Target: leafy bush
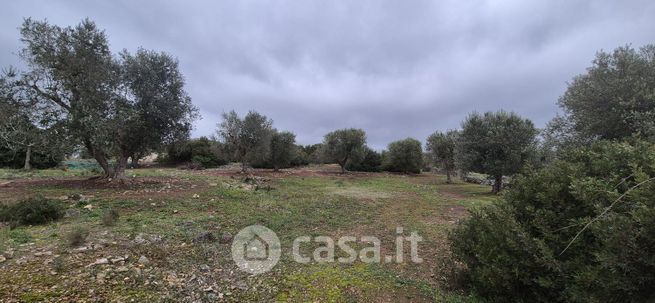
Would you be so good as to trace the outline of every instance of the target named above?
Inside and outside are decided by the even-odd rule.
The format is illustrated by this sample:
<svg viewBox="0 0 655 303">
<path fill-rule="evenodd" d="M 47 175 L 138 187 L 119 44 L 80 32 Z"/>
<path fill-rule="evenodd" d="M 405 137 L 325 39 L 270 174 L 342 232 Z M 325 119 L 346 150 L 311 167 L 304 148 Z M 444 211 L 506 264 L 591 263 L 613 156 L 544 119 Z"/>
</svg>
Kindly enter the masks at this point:
<svg viewBox="0 0 655 303">
<path fill-rule="evenodd" d="M 64 208 L 61 202 L 53 200 L 47 199 L 41 196 L 28 198 L 7 206 L 2 206 L 0 209 L 0 221 L 9 222 L 14 226 L 23 225 L 35 225 L 48 223 L 60 219 L 64 214 Z"/>
<path fill-rule="evenodd" d="M 384 170 L 396 172 L 409 173 L 420 173 L 423 163 L 423 154 L 421 144 L 418 140 L 411 138 L 407 138 L 407 139 L 396 141 L 389 144 L 388 149 L 384 156 L 383 166 Z"/>
<path fill-rule="evenodd" d="M 106 226 L 114 226 L 120 216 L 118 212 L 114 209 L 112 208 L 104 212 L 101 218 L 102 224 Z"/>
<path fill-rule="evenodd" d="M 364 157 L 359 161 L 351 161 L 346 165 L 346 169 L 350 171 L 378 172 L 381 171 L 382 159 L 381 154 L 373 150 L 366 146 L 364 152 Z"/>
<path fill-rule="evenodd" d="M 467 278 L 474 291 L 493 301 L 532 302 L 645 302 L 655 299 L 655 258 L 655 187 L 655 145 L 643 142 L 626 143 L 600 142 L 588 148 L 571 151 L 542 170 L 528 172 L 515 178 L 511 189 L 499 203 L 473 212 L 470 218 L 462 222 L 451 235 L 453 253 L 468 267 Z M 582 230 L 589 223 L 589 228 Z"/>
<path fill-rule="evenodd" d="M 177 164 L 192 163 L 197 166 L 201 166 L 205 168 L 215 167 L 227 164 L 227 160 L 224 157 L 218 142 L 213 141 L 205 137 L 200 137 L 202 138 L 183 141 L 179 141 L 169 145 L 166 150 L 166 156 L 161 159 L 161 162 L 169 164 Z"/>
<path fill-rule="evenodd" d="M 71 247 L 76 247 L 81 245 L 84 244 L 89 234 L 89 230 L 85 227 L 81 226 L 75 226 L 66 236 L 66 243 Z"/>
<path fill-rule="evenodd" d="M 55 167 L 64 159 L 64 154 L 48 154 L 37 151 L 32 151 L 30 164 L 34 169 L 43 169 Z M 2 147 L 0 147 L 0 167 L 15 168 L 23 168 L 25 159 L 25 150 L 20 150 L 15 152 Z"/>
</svg>

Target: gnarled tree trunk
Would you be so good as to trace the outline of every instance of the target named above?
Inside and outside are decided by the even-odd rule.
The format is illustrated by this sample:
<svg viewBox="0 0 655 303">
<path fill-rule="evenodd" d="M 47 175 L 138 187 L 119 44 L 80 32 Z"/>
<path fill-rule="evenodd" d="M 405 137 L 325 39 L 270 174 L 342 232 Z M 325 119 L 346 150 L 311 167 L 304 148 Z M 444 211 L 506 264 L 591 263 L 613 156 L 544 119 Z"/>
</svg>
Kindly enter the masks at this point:
<svg viewBox="0 0 655 303">
<path fill-rule="evenodd" d="M 32 145 L 28 145 L 27 148 L 25 155 L 24 168 L 26 170 L 30 170 L 31 168 L 31 159 L 32 149 Z"/>
<path fill-rule="evenodd" d="M 495 194 L 501 193 L 500 192 L 502 188 L 502 175 L 500 176 L 495 176 L 495 180 L 492 188 L 492 192 Z"/>
</svg>

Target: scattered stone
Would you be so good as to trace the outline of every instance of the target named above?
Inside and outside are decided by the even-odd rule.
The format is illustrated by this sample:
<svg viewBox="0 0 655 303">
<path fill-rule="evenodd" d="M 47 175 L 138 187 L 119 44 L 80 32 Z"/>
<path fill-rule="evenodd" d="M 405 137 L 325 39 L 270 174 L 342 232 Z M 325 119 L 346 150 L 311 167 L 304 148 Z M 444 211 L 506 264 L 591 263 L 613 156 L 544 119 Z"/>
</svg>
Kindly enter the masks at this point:
<svg viewBox="0 0 655 303">
<path fill-rule="evenodd" d="M 129 258 L 126 256 L 124 257 L 117 257 L 110 259 L 110 261 L 112 264 L 126 261 Z"/>
<path fill-rule="evenodd" d="M 231 234 L 227 233 L 223 233 L 220 238 L 219 243 L 223 244 L 227 244 L 232 242 L 233 238 L 233 236 Z"/>
<path fill-rule="evenodd" d="M 204 264 L 200 266 L 200 270 L 204 272 L 209 272 L 211 269 L 208 265 Z"/>
<path fill-rule="evenodd" d="M 83 207 L 83 208 L 88 210 L 92 210 L 93 209 L 93 205 L 92 204 L 88 204 Z"/>
<path fill-rule="evenodd" d="M 142 233 L 140 233 L 136 235 L 133 241 L 136 244 L 142 244 L 148 241 L 145 239 L 145 235 Z"/>
<path fill-rule="evenodd" d="M 150 262 L 148 258 L 144 256 L 142 256 L 138 259 L 138 263 L 140 264 L 144 264 L 144 265 L 149 263 Z"/>
<path fill-rule="evenodd" d="M 215 187 L 218 186 L 218 183 L 209 183 L 209 186 Z"/>
<path fill-rule="evenodd" d="M 3 263 L 7 260 L 4 256 L 0 255 L 0 263 Z"/>
<path fill-rule="evenodd" d="M 106 275 L 103 273 L 98 273 L 96 276 L 96 282 L 99 284 L 103 284 L 105 283 L 105 279 Z"/>
<path fill-rule="evenodd" d="M 177 210 L 173 210 L 173 213 L 176 214 L 180 211 Z"/>
<path fill-rule="evenodd" d="M 102 265 L 109 264 L 109 260 L 106 258 L 99 258 L 101 259 L 97 259 L 94 263 L 92 263 L 88 266 Z"/>
<path fill-rule="evenodd" d="M 14 251 L 12 250 L 8 250 L 6 251 L 1 255 L 3 256 L 7 259 L 12 259 L 14 256 Z"/>
<path fill-rule="evenodd" d="M 195 199 L 197 199 L 201 197 L 197 194 L 194 194 L 192 197 Z"/>
<path fill-rule="evenodd" d="M 50 251 L 46 251 L 44 252 L 38 252 L 34 253 L 34 256 L 40 257 L 41 256 L 51 256 L 53 253 Z"/>
<path fill-rule="evenodd" d="M 82 246 L 84 247 L 81 247 L 73 249 L 73 252 L 77 253 L 81 253 L 91 250 L 92 248 L 86 246 Z"/>
<path fill-rule="evenodd" d="M 216 237 L 210 232 L 202 232 L 202 233 L 195 237 L 193 240 L 194 243 L 207 243 L 216 241 Z"/>
<path fill-rule="evenodd" d="M 116 272 L 119 272 L 120 273 L 129 271 L 129 269 L 125 266 L 121 266 L 116 268 Z"/>
<path fill-rule="evenodd" d="M 80 210 L 76 209 L 67 209 L 65 212 L 64 217 L 67 218 L 76 218 L 80 216 Z"/>
</svg>

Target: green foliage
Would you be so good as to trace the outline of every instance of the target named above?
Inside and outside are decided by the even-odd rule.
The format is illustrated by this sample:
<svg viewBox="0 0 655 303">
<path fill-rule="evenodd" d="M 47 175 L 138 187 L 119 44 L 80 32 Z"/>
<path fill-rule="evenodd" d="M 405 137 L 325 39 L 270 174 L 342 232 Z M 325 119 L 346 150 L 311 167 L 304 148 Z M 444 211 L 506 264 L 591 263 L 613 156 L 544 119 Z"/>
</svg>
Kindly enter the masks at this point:
<svg viewBox="0 0 655 303">
<path fill-rule="evenodd" d="M 500 112 L 487 112 L 483 115 L 476 113 L 471 114 L 462 124 L 462 129 L 460 133 L 456 151 L 458 164 L 463 170 L 487 174 L 492 176 L 495 180 L 493 189 L 494 193 L 500 191 L 502 184 L 502 176 L 508 176 L 519 172 L 531 156 L 536 139 L 537 131 L 530 120 L 522 118 L 514 113 Z"/>
<path fill-rule="evenodd" d="M 102 224 L 106 226 L 114 226 L 120 217 L 119 212 L 112 208 L 110 208 L 103 213 L 101 217 Z"/>
<path fill-rule="evenodd" d="M 571 151 L 542 170 L 528 172 L 515 178 L 513 185 L 500 203 L 473 212 L 470 218 L 462 222 L 451 234 L 453 252 L 468 268 L 467 276 L 470 284 L 477 293 L 493 301 L 532 302 L 645 302 L 655 298 L 655 292 L 651 286 L 655 283 L 655 207 L 655 182 L 650 182 L 655 175 L 655 146 L 649 143 L 639 142 L 630 143 L 600 142 L 590 147 Z M 573 241 L 577 233 L 594 218 L 597 219 Z"/>
<path fill-rule="evenodd" d="M 446 173 L 448 183 L 452 182 L 451 177 L 452 172 L 455 170 L 455 153 L 459 132 L 455 130 L 451 130 L 445 133 L 439 132 L 438 131 L 434 133 L 427 138 L 427 148 L 429 157 L 432 163 L 442 168 Z"/>
<path fill-rule="evenodd" d="M 423 154 L 421 144 L 418 140 L 411 138 L 407 138 L 407 139 L 396 141 L 389 144 L 388 150 L 385 154 L 383 164 L 384 169 L 388 171 L 407 173 L 420 173 L 423 163 Z"/>
<path fill-rule="evenodd" d="M 360 161 L 354 162 L 350 162 L 346 165 L 346 169 L 350 171 L 376 172 L 382 171 L 382 155 L 379 153 L 366 146 L 364 148 L 364 157 Z"/>
<path fill-rule="evenodd" d="M 556 118 L 551 126 L 560 143 L 582 140 L 582 143 L 595 139 L 619 139 L 638 135 L 655 140 L 655 103 L 653 99 L 655 80 L 655 45 L 647 45 L 638 50 L 628 46 L 616 48 L 612 53 L 599 52 L 587 72 L 574 78 L 564 95 L 559 99 L 559 105 L 565 112 L 565 116 Z"/>
<path fill-rule="evenodd" d="M 342 129 L 331 132 L 325 135 L 323 143 L 322 154 L 326 161 L 339 164 L 342 169 L 342 172 L 345 171 L 346 165 L 350 162 L 358 162 L 363 158 L 365 149 L 366 139 L 366 135 L 363 130 L 351 128 L 352 129 Z"/>
<path fill-rule="evenodd" d="M 74 247 L 80 246 L 85 243 L 87 236 L 88 238 L 89 232 L 88 228 L 81 226 L 75 226 L 67 233 L 65 238 L 67 246 Z"/>
<path fill-rule="evenodd" d="M 64 160 L 64 155 L 61 153 L 43 153 L 39 151 L 33 151 L 31 154 L 31 159 L 30 161 L 32 168 L 41 169 L 45 169 L 55 167 L 62 161 Z M 6 148 L 0 147 L 0 167 L 13 168 L 23 168 L 25 160 L 25 149 L 21 148 L 14 151 Z"/>
<path fill-rule="evenodd" d="M 272 121 L 265 116 L 254 111 L 250 111 L 242 120 L 235 111 L 223 114 L 223 120 L 219 125 L 218 134 L 222 137 L 228 151 L 233 155 L 234 159 L 242 163 L 242 170 L 245 171 L 246 165 L 250 163 L 264 160 L 269 153 L 271 136 L 273 135 Z"/>
<path fill-rule="evenodd" d="M 220 166 L 227 163 L 222 152 L 218 142 L 213 141 L 205 137 L 201 137 L 197 139 L 192 139 L 175 142 L 167 146 L 167 151 L 166 156 L 161 161 L 165 163 L 171 164 L 194 163 L 205 168 L 210 168 Z"/>
<path fill-rule="evenodd" d="M 21 28 L 21 41 L 25 44 L 20 54 L 29 70 L 20 74 L 16 82 L 25 96 L 23 104 L 39 115 L 40 120 L 60 125 L 96 159 L 107 177 L 123 178 L 128 157 L 156 149 L 161 145 L 188 136 L 192 121 L 198 114 L 184 88 L 184 81 L 176 59 L 169 55 L 140 49 L 133 55 L 124 50 L 118 57 L 111 53 L 106 34 L 87 18 L 75 27 L 60 27 L 47 22 L 26 19 Z M 108 159 L 113 156 L 117 160 L 112 168 Z"/>
<path fill-rule="evenodd" d="M 23 225 L 32 225 L 45 224 L 60 219 L 64 213 L 64 208 L 61 202 L 53 200 L 47 199 L 41 196 L 37 196 L 35 197 L 31 197 L 21 200 L 16 203 L 6 206 L 0 206 L 0 221 L 9 222 L 14 226 Z"/>
<path fill-rule="evenodd" d="M 295 147 L 295 134 L 288 132 L 279 132 L 275 131 L 271 136 L 270 145 L 270 151 L 269 158 L 275 170 L 282 167 L 286 167 L 290 165 L 293 158 L 296 154 Z"/>
</svg>

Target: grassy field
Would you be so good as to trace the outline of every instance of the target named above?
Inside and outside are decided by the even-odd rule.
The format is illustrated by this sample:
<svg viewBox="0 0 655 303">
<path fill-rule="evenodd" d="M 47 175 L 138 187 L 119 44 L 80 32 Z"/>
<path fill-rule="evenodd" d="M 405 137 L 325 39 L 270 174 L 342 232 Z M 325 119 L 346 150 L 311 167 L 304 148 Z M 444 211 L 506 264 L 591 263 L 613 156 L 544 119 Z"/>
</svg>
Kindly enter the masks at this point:
<svg viewBox="0 0 655 303">
<path fill-rule="evenodd" d="M 473 299 L 453 290 L 452 271 L 458 267 L 450 258 L 446 234 L 471 209 L 495 200 L 488 187 L 462 183 L 446 184 L 443 176 L 431 174 L 408 176 L 380 173 L 355 173 L 339 174 L 337 167 L 321 166 L 287 170 L 281 172 L 253 171 L 250 177 L 230 168 L 195 171 L 156 168 L 129 170 L 130 181 L 126 187 L 90 180 L 91 173 L 84 170 L 50 170 L 26 172 L 15 170 L 0 170 L 0 203 L 12 203 L 26 196 L 39 195 L 64 201 L 69 209 L 66 218 L 48 225 L 21 227 L 11 230 L 6 226 L 0 226 L 0 251 L 11 257 L 0 264 L 0 297 L 3 302 L 85 302 L 429 302 L 468 302 Z M 296 264 L 291 255 L 293 239 L 300 236 L 374 236 L 380 238 L 382 254 L 393 251 L 397 227 L 402 227 L 406 234 L 415 230 L 424 239 L 419 245 L 420 265 L 411 262 L 370 264 L 356 262 L 351 264 L 329 263 Z M 254 224 L 263 225 L 276 232 L 281 242 L 283 252 L 280 262 L 270 272 L 253 276 L 240 271 L 232 260 L 230 238 L 243 228 Z M 110 209 L 116 210 L 121 216 L 113 226 L 102 225 L 102 216 Z M 88 231 L 84 244 L 73 246 L 68 243 L 70 234 L 80 230 Z M 197 237 L 207 231 L 216 236 L 218 241 L 199 242 Z M 314 247 L 303 247 L 309 256 Z"/>
</svg>

